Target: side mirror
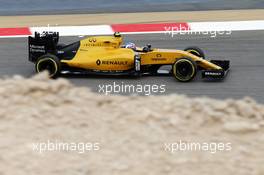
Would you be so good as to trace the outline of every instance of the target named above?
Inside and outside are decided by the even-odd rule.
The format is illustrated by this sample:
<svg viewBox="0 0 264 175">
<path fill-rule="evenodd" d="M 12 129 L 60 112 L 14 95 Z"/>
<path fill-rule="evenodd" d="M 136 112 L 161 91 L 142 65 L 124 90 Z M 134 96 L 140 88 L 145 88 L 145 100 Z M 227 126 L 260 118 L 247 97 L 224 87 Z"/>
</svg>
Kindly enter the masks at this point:
<svg viewBox="0 0 264 175">
<path fill-rule="evenodd" d="M 151 44 L 147 44 L 147 46 L 149 49 L 150 51 L 152 46 Z"/>
<path fill-rule="evenodd" d="M 151 46 L 151 44 L 147 44 L 147 46 L 143 48 L 143 52 L 147 52 L 151 51 L 152 44 Z"/>
</svg>

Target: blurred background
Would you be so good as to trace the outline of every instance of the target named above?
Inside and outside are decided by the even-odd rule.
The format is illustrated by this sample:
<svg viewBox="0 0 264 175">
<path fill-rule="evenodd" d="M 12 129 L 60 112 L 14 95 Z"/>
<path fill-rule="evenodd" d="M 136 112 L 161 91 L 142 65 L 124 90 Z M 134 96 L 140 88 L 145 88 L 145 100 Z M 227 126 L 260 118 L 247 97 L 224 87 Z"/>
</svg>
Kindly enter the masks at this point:
<svg viewBox="0 0 264 175">
<path fill-rule="evenodd" d="M 115 0 L 73 0 L 56 0 L 52 1 L 36 0 L 7 0 L 0 0 L 0 15 L 21 15 L 52 14 L 75 13 L 101 13 L 124 12 L 151 12 L 172 11 L 207 10 L 248 9 L 259 9 L 264 7 L 264 0 L 198 0 L 135 0 L 131 1 Z"/>
</svg>

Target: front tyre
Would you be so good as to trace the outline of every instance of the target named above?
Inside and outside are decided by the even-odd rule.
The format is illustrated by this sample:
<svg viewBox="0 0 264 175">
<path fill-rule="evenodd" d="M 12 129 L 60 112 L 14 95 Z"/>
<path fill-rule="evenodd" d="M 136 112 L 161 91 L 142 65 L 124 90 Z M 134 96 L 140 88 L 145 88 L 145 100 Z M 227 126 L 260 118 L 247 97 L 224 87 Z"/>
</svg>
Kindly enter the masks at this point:
<svg viewBox="0 0 264 175">
<path fill-rule="evenodd" d="M 197 72 L 197 64 L 195 62 L 188 58 L 179 58 L 181 59 L 177 59 L 175 63 L 173 65 L 173 74 L 176 79 L 181 82 L 188 82 L 194 79 L 195 76 Z"/>
<path fill-rule="evenodd" d="M 203 50 L 198 47 L 192 46 L 194 47 L 189 47 L 183 50 L 190 53 L 201 58 L 204 58 L 205 60 L 205 54 Z"/>
<path fill-rule="evenodd" d="M 48 71 L 49 73 L 50 78 L 56 78 L 60 73 L 61 69 L 61 65 L 60 61 L 55 55 L 47 54 L 48 55 L 44 55 L 40 57 L 39 57 L 35 64 L 35 69 L 37 73 L 43 72 L 44 71 Z"/>
</svg>

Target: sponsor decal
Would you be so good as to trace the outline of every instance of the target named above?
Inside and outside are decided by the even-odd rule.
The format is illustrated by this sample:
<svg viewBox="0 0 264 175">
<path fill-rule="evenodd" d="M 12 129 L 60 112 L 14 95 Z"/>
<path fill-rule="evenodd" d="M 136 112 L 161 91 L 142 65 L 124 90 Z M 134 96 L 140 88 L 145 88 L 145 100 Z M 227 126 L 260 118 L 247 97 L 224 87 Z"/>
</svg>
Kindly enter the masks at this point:
<svg viewBox="0 0 264 175">
<path fill-rule="evenodd" d="M 90 38 L 89 41 L 90 42 L 94 43 L 97 42 L 96 38 Z"/>
<path fill-rule="evenodd" d="M 164 61 L 168 59 L 165 58 L 152 58 L 153 61 Z"/>
<path fill-rule="evenodd" d="M 140 65 L 141 67 L 140 60 L 136 59 L 135 62 L 135 69 L 136 71 L 140 71 Z"/>
<path fill-rule="evenodd" d="M 85 47 L 91 47 L 95 46 L 102 47 L 104 45 L 100 43 L 95 43 L 97 44 L 84 44 Z"/>
<path fill-rule="evenodd" d="M 102 62 L 98 59 L 96 62 L 97 65 L 99 66 L 101 63 Z"/>
<path fill-rule="evenodd" d="M 96 63 L 98 66 L 101 65 L 127 65 L 128 63 L 128 61 L 124 61 L 110 60 L 104 61 L 103 59 L 102 62 L 99 58 L 96 62 Z"/>
<path fill-rule="evenodd" d="M 45 53 L 45 46 L 41 46 L 35 45 L 30 44 L 30 52 L 38 52 Z"/>
<path fill-rule="evenodd" d="M 205 75 L 216 76 L 221 76 L 223 74 L 220 72 L 205 72 Z"/>
<path fill-rule="evenodd" d="M 139 72 L 140 70 L 141 64 L 141 60 L 139 54 L 136 54 L 135 57 L 135 71 Z"/>
<path fill-rule="evenodd" d="M 110 46 L 117 47 L 118 45 L 117 43 L 113 43 L 113 42 L 106 40 L 107 41 L 102 40 L 104 41 L 99 41 L 95 38 L 91 38 L 87 40 L 89 42 L 86 42 L 82 45 L 85 47 L 91 47 L 98 46 L 96 47 Z"/>
<path fill-rule="evenodd" d="M 59 50 L 58 52 L 57 50 L 57 54 L 64 54 L 64 51 Z"/>
<path fill-rule="evenodd" d="M 115 48 L 117 48 L 118 45 L 114 43 L 89 43 L 82 45 L 85 47 L 105 47 L 103 46 L 107 47 L 105 46 L 111 46 Z"/>
<path fill-rule="evenodd" d="M 162 54 L 156 54 L 156 58 L 152 58 L 153 61 L 163 61 L 168 60 L 166 58 L 162 58 Z"/>
</svg>

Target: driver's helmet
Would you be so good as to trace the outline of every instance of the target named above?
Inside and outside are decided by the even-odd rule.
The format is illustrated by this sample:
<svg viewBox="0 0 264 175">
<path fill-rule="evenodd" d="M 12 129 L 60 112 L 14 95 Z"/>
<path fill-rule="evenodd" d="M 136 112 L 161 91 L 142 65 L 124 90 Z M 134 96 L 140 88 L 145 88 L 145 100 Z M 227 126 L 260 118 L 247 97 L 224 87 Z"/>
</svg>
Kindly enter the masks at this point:
<svg viewBox="0 0 264 175">
<path fill-rule="evenodd" d="M 125 48 L 129 48 L 135 50 L 136 50 L 136 45 L 134 44 L 135 43 L 129 42 L 125 44 L 124 47 Z"/>
</svg>

